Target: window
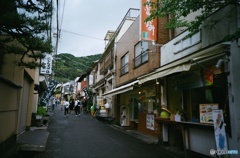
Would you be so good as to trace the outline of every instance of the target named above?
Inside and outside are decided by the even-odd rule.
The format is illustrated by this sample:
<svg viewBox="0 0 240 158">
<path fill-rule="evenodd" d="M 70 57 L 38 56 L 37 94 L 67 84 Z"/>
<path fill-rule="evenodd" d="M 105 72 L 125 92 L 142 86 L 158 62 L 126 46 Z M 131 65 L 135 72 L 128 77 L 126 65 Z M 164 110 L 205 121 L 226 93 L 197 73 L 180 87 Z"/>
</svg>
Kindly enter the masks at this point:
<svg viewBox="0 0 240 158">
<path fill-rule="evenodd" d="M 128 71 L 129 73 L 129 53 L 126 53 L 121 59 L 121 65 L 120 74 L 122 75 L 127 73 Z"/>
<path fill-rule="evenodd" d="M 135 47 L 135 56 L 134 63 L 134 67 L 137 67 L 148 61 L 148 42 L 147 42 L 142 41 L 138 43 Z"/>
</svg>

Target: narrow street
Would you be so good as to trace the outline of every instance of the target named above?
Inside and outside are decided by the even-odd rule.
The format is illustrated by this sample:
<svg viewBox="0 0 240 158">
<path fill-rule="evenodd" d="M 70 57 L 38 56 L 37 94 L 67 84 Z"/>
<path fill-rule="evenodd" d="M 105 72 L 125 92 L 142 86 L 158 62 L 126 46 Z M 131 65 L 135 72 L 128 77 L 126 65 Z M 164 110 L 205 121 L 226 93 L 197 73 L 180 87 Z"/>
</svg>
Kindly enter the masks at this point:
<svg viewBox="0 0 240 158">
<path fill-rule="evenodd" d="M 33 157 L 40 158 L 64 158 L 68 157 L 75 158 L 90 158 L 115 157 L 134 158 L 163 157 L 163 158 L 172 157 L 163 154 L 164 152 L 159 148 L 157 144 L 149 144 L 128 134 L 118 129 L 114 128 L 110 125 L 99 121 L 88 114 L 82 114 L 80 118 L 71 113 L 68 117 L 64 117 L 63 113 L 60 109 L 60 107 L 55 108 L 53 116 L 51 116 L 48 128 L 49 134 L 45 152 L 39 153 Z"/>
</svg>

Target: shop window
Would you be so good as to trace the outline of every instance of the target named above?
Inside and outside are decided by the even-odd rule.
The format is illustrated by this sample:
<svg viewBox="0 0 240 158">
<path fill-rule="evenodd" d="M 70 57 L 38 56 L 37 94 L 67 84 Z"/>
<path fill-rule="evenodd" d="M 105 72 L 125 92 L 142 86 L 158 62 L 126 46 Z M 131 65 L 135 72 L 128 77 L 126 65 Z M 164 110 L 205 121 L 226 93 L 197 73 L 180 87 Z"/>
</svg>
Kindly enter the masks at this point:
<svg viewBox="0 0 240 158">
<path fill-rule="evenodd" d="M 223 75 L 220 76 L 216 77 L 215 77 L 213 82 L 217 83 L 217 85 L 215 84 L 208 86 L 196 88 L 185 90 L 183 90 L 183 100 L 184 110 L 187 115 L 185 115 L 187 121 L 195 122 L 199 122 L 200 117 L 199 108 L 200 104 L 217 104 L 219 109 L 221 109 L 225 112 L 227 112 L 228 102 L 228 97 L 227 88 L 225 84 L 226 83 L 226 76 L 225 79 Z"/>
</svg>

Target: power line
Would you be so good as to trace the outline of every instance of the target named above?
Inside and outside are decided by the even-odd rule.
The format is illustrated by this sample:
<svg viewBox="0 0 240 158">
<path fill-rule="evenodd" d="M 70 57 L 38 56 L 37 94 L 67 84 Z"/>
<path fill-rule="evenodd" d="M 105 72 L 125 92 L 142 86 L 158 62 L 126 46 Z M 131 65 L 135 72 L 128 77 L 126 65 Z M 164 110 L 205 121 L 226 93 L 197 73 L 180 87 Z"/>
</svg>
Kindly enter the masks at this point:
<svg viewBox="0 0 240 158">
<path fill-rule="evenodd" d="M 63 6 L 63 10 L 61 20 L 60 29 L 60 33 L 61 31 L 63 20 L 65 7 L 65 2 L 67 1 L 64 0 Z"/>
<path fill-rule="evenodd" d="M 69 31 L 62 29 L 62 31 L 68 33 L 81 36 L 94 39 L 104 41 L 104 39 L 100 39 L 100 38 L 93 37 L 86 35 L 81 34 Z"/>
</svg>

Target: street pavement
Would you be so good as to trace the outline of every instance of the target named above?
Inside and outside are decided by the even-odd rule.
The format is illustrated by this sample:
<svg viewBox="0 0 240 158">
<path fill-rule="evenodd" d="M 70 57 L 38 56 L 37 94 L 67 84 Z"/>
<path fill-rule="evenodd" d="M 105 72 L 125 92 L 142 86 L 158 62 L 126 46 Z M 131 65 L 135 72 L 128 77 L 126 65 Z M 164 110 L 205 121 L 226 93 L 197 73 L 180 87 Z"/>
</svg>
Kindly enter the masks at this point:
<svg viewBox="0 0 240 158">
<path fill-rule="evenodd" d="M 49 126 L 46 128 L 49 133 L 46 145 L 44 152 L 32 152 L 24 155 L 21 157 L 47 158 L 156 158 L 171 158 L 175 157 L 171 153 L 167 152 L 161 148 L 156 143 L 156 138 L 150 137 L 152 136 L 142 135 L 135 131 L 127 130 L 123 130 L 114 125 L 111 125 L 100 121 L 95 118 L 93 118 L 88 114 L 83 114 L 79 117 L 72 113 L 68 117 L 64 117 L 63 111 L 60 110 L 60 107 L 56 107 L 51 116 L 49 120 Z"/>
</svg>

